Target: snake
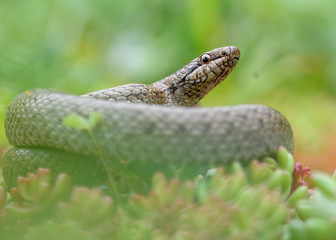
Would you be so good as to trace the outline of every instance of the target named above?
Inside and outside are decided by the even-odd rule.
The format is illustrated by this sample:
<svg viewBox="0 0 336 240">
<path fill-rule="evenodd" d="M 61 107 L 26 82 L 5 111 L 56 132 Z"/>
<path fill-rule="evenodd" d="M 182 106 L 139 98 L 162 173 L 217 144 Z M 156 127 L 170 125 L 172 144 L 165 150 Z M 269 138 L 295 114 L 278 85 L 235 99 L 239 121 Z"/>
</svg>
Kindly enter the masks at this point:
<svg viewBox="0 0 336 240">
<path fill-rule="evenodd" d="M 27 91 L 14 98 L 7 108 L 5 120 L 5 130 L 9 143 L 15 147 L 8 150 L 2 161 L 2 171 L 7 186 L 14 186 L 18 176 L 24 176 L 41 167 L 51 168 L 52 173 L 67 172 L 80 182 L 91 181 L 94 185 L 105 174 L 98 154 L 102 154 L 113 169 L 113 162 L 118 161 L 142 164 L 142 171 L 146 171 L 147 166 L 176 164 L 181 165 L 219 166 L 236 162 L 247 163 L 251 160 L 274 155 L 280 146 L 285 147 L 289 152 L 293 153 L 293 133 L 290 123 L 280 112 L 268 106 L 252 104 L 216 107 L 200 107 L 199 102 L 204 96 L 227 77 L 236 66 L 240 58 L 240 51 L 235 45 L 215 49 L 202 54 L 174 73 L 150 85 L 135 83 L 96 91 L 79 96 L 50 90 L 38 89 Z M 87 120 L 93 111 L 101 117 L 92 129 L 93 138 L 87 130 L 74 128 L 64 124 L 64 119 L 71 114 L 75 114 Z"/>
</svg>

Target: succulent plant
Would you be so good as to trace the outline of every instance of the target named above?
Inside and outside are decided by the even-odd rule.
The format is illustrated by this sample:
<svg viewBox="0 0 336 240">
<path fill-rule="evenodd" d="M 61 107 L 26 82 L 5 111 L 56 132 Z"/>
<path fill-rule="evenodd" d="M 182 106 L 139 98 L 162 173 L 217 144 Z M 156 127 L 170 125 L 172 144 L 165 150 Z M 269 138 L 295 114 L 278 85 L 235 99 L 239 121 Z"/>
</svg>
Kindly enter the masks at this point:
<svg viewBox="0 0 336 240">
<path fill-rule="evenodd" d="M 55 181 L 51 180 L 51 170 L 41 169 L 25 178 L 20 177 L 17 182 L 17 186 L 7 193 L 4 187 L 0 186 L 0 231 L 1 239 L 22 239 L 26 240 L 53 239 L 123 239 L 186 239 L 279 239 L 283 240 L 302 239 L 334 239 L 336 220 L 336 173 L 332 177 L 322 173 L 312 173 L 309 168 L 304 168 L 298 163 L 294 164 L 294 159 L 285 149 L 280 148 L 276 157 L 277 161 L 271 158 L 266 158 L 261 161 L 251 161 L 247 167 L 237 162 L 225 168 L 211 169 L 204 176 L 200 175 L 191 180 L 170 178 L 159 172 L 153 176 L 149 191 L 145 191 L 136 184 L 140 178 L 131 173 L 126 179 L 133 183 L 117 182 L 116 186 L 119 190 L 120 202 L 116 201 L 108 186 L 98 189 L 72 186 L 69 175 L 60 174 Z"/>
</svg>

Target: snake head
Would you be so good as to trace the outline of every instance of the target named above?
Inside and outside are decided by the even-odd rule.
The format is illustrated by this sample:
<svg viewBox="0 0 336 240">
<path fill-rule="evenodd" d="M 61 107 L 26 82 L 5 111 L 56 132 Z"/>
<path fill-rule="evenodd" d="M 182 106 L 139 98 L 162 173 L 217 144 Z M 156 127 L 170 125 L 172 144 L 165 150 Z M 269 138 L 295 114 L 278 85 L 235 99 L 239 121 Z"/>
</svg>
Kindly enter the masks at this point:
<svg viewBox="0 0 336 240">
<path fill-rule="evenodd" d="M 178 99 L 178 105 L 191 106 L 196 105 L 204 96 L 228 76 L 237 64 L 240 57 L 240 52 L 238 48 L 233 46 L 228 46 L 215 49 L 204 53 L 190 62 L 184 67 L 170 76 L 173 80 L 169 89 L 171 95 L 173 99 Z"/>
</svg>

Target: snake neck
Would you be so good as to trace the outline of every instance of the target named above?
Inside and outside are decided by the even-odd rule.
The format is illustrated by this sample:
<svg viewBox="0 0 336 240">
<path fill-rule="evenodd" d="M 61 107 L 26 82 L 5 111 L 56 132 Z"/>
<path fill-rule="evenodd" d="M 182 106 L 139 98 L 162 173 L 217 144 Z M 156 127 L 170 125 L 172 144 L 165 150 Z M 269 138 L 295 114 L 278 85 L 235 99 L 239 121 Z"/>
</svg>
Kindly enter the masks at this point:
<svg viewBox="0 0 336 240">
<path fill-rule="evenodd" d="M 181 69 L 167 77 L 159 81 L 152 84 L 152 86 L 165 94 L 172 105 L 193 106 L 197 105 L 202 98 L 229 75 L 236 65 L 239 59 L 240 55 L 239 49 L 233 46 L 218 48 L 208 52 L 206 52 L 191 61 Z"/>
</svg>

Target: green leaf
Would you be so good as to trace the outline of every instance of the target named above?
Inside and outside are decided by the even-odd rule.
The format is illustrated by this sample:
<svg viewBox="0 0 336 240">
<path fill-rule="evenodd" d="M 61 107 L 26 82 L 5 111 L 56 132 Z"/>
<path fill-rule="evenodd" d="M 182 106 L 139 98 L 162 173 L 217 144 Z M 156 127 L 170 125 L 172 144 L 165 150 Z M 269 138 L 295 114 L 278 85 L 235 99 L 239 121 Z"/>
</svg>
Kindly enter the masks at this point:
<svg viewBox="0 0 336 240">
<path fill-rule="evenodd" d="M 80 130 L 84 129 L 88 130 L 91 129 L 97 125 L 101 118 L 101 114 L 97 112 L 90 112 L 89 119 L 87 119 L 77 114 L 73 113 L 64 118 L 63 121 L 64 126 L 71 127 Z"/>
<path fill-rule="evenodd" d="M 63 125 L 69 127 L 74 128 L 80 130 L 85 129 L 89 129 L 90 127 L 90 123 L 84 118 L 74 113 L 71 114 L 67 116 L 67 117 L 63 119 Z M 90 116 L 91 118 L 91 115 Z"/>
<path fill-rule="evenodd" d="M 96 126 L 99 122 L 101 118 L 101 114 L 97 112 L 90 112 L 89 120 L 88 124 L 90 128 L 92 128 Z"/>
</svg>

